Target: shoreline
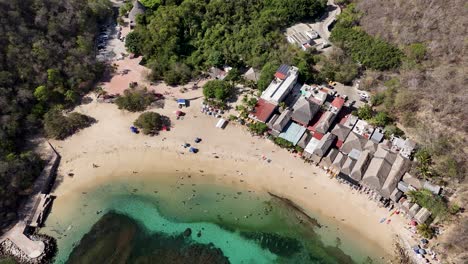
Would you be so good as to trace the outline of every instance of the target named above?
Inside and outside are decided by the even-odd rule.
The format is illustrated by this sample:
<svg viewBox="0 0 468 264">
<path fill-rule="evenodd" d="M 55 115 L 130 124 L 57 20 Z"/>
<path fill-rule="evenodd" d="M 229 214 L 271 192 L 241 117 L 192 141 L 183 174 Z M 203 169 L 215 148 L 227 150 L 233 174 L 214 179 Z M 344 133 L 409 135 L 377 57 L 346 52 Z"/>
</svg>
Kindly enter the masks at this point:
<svg viewBox="0 0 468 264">
<path fill-rule="evenodd" d="M 128 129 L 138 114 L 119 111 L 115 105 L 94 102 L 77 107 L 76 111 L 93 116 L 99 121 L 91 127 L 79 132 L 65 141 L 52 141 L 63 158 L 59 169 L 58 187 L 53 192 L 60 199 L 62 195 L 91 186 L 95 186 L 120 177 L 131 177 L 143 180 L 155 171 L 180 172 L 190 174 L 199 173 L 213 176 L 209 180 L 219 184 L 243 188 L 250 188 L 265 192 L 270 192 L 292 201 L 307 212 L 312 212 L 346 227 L 348 233 L 364 237 L 392 256 L 393 254 L 394 234 L 404 226 L 402 219 L 395 218 L 391 225 L 379 224 L 379 219 L 388 214 L 388 211 L 335 181 L 330 179 L 322 169 L 305 163 L 301 159 L 282 149 L 267 140 L 259 140 L 237 125 L 229 124 L 225 130 L 215 128 L 217 119 L 199 114 L 198 108 L 202 99 L 192 100 L 192 106 L 186 109 L 187 113 L 183 120 L 174 120 L 174 128 L 156 137 L 131 134 Z M 180 146 L 185 142 L 193 142 L 194 137 L 200 137 L 204 140 L 198 145 L 200 153 L 191 155 Z M 171 117 L 177 106 L 175 102 L 166 99 L 166 108 L 153 110 Z M 273 161 L 269 164 L 261 158 L 266 156 Z M 93 168 L 92 163 L 97 164 L 98 168 Z M 73 173 L 72 177 L 66 175 Z"/>
</svg>

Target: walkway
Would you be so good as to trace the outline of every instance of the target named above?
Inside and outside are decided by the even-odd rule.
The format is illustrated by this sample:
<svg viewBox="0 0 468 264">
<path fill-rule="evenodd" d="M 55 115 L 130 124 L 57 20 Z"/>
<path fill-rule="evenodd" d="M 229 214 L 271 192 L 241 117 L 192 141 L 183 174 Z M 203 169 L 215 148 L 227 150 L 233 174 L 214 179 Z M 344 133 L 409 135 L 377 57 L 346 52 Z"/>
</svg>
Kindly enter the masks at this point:
<svg viewBox="0 0 468 264">
<path fill-rule="evenodd" d="M 18 210 L 18 215 L 19 221 L 13 228 L 0 237 L 0 243 L 1 243 L 8 239 L 16 245 L 24 254 L 33 259 L 41 256 L 45 248 L 43 241 L 36 241 L 32 240 L 25 235 L 26 230 L 28 226 L 32 227 L 36 227 L 41 225 L 44 218 L 44 214 L 48 209 L 51 204 L 51 199 L 48 194 L 54 182 L 56 170 L 60 161 L 60 157 L 53 147 L 48 142 L 46 146 L 50 147 L 50 154 L 47 160 L 49 160 L 47 164 L 39 176 L 35 181 L 32 193 L 24 203 L 20 207 Z"/>
<path fill-rule="evenodd" d="M 327 12 L 317 23 L 311 24 L 309 25 L 313 28 L 312 29 L 316 31 L 322 39 L 329 43 L 329 38 L 331 33 L 329 29 L 330 25 L 335 21 L 337 16 L 341 13 L 341 8 L 337 5 L 335 4 L 333 0 L 328 0 L 327 5 Z"/>
</svg>

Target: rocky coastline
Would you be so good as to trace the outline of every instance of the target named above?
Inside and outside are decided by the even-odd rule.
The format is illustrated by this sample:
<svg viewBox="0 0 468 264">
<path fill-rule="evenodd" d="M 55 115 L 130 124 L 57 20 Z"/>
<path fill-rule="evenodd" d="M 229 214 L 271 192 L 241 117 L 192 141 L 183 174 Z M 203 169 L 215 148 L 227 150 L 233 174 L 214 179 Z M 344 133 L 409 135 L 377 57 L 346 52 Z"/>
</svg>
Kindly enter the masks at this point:
<svg viewBox="0 0 468 264">
<path fill-rule="evenodd" d="M 10 257 L 14 258 L 17 263 L 26 264 L 46 264 L 53 263 L 54 258 L 57 252 L 57 246 L 55 238 L 46 235 L 40 234 L 34 234 L 29 236 L 30 239 L 36 241 L 41 241 L 44 243 L 45 247 L 43 254 L 36 258 L 32 259 L 30 258 L 19 249 L 14 243 L 7 239 L 0 244 L 0 258 L 5 257 L 5 258 Z"/>
</svg>

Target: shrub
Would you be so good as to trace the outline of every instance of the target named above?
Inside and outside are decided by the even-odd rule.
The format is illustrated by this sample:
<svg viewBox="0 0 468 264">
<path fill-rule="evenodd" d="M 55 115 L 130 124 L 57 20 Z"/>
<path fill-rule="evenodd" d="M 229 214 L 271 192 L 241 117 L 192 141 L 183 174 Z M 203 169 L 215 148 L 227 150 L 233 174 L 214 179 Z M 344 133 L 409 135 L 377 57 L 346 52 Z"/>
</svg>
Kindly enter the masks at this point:
<svg viewBox="0 0 468 264">
<path fill-rule="evenodd" d="M 125 41 L 125 46 L 129 52 L 133 53 L 138 55 L 141 54 L 141 47 L 140 47 L 142 39 L 137 31 L 132 31 L 126 36 Z"/>
<path fill-rule="evenodd" d="M 427 52 L 427 50 L 426 46 L 422 43 L 412 43 L 414 44 L 410 44 L 407 49 L 407 55 L 409 58 L 414 60 L 418 62 L 422 61 L 425 57 Z"/>
<path fill-rule="evenodd" d="M 123 109 L 127 110 L 131 112 L 136 112 L 143 111 L 156 99 L 153 93 L 148 93 L 146 89 L 144 90 L 130 90 L 128 89 L 124 91 L 124 95 L 117 98 L 115 102 L 119 109 Z"/>
<path fill-rule="evenodd" d="M 418 233 L 425 238 L 430 239 L 434 236 L 434 230 L 429 225 L 425 224 L 421 224 L 417 226 Z"/>
<path fill-rule="evenodd" d="M 134 121 L 134 125 L 139 128 L 142 129 L 143 134 L 149 134 L 153 135 L 155 134 L 163 128 L 163 126 L 168 126 L 170 121 L 169 122 L 169 118 L 166 117 L 154 112 L 146 112 L 142 114 Z"/>
<path fill-rule="evenodd" d="M 448 214 L 448 208 L 447 203 L 443 200 L 441 196 L 435 195 L 428 190 L 423 189 L 421 190 L 413 191 L 409 191 L 407 195 L 411 198 L 412 201 L 418 204 L 423 207 L 427 208 L 432 214 L 434 218 L 438 216 L 443 220 Z"/>
<path fill-rule="evenodd" d="M 371 36 L 365 32 L 358 26 L 356 26 L 360 14 L 355 11 L 355 5 L 351 5 L 344 9 L 342 14 L 338 17 L 338 21 L 332 31 L 330 39 L 351 54 L 352 59 L 357 62 L 368 68 L 379 70 L 386 70 L 399 67 L 403 54 L 399 49 L 380 39 Z"/>
<path fill-rule="evenodd" d="M 294 147 L 292 143 L 282 138 L 278 137 L 277 136 L 274 140 L 275 143 L 280 146 L 280 147 L 289 149 Z"/>
<path fill-rule="evenodd" d="M 80 129 L 88 127 L 96 121 L 94 118 L 75 112 L 65 116 L 58 109 L 53 109 L 45 114 L 44 119 L 44 129 L 47 135 L 47 137 L 57 139 L 64 139 L 69 136 L 70 136 Z"/>
<path fill-rule="evenodd" d="M 248 126 L 250 131 L 255 134 L 258 135 L 263 135 L 268 129 L 267 125 L 261 122 L 257 122 L 253 123 Z"/>
<path fill-rule="evenodd" d="M 384 127 L 389 124 L 390 124 L 392 120 L 386 112 L 378 112 L 370 121 L 373 125 L 378 126 Z"/>
<path fill-rule="evenodd" d="M 371 96 L 370 102 L 372 106 L 376 106 L 381 105 L 384 101 L 386 96 L 384 95 L 386 94 L 381 92 Z"/>
<path fill-rule="evenodd" d="M 385 127 L 385 135 L 388 139 L 389 138 L 393 135 L 397 136 L 399 137 L 404 136 L 404 132 L 395 125 L 394 124 L 390 124 L 386 126 Z"/>
<path fill-rule="evenodd" d="M 357 115 L 360 119 L 369 120 L 373 117 L 373 112 L 372 108 L 368 105 L 367 104 L 362 106 L 357 110 Z"/>
</svg>

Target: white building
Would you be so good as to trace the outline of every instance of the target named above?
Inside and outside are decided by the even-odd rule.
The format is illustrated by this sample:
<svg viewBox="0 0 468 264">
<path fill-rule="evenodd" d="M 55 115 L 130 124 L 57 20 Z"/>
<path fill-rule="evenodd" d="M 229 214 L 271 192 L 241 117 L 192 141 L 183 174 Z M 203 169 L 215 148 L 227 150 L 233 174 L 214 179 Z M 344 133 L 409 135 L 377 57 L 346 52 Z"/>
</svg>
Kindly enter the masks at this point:
<svg viewBox="0 0 468 264">
<path fill-rule="evenodd" d="M 261 98 L 273 104 L 277 104 L 283 101 L 284 99 L 293 88 L 297 81 L 298 77 L 298 68 L 296 67 L 282 64 L 278 69 L 275 74 L 275 78 L 274 79 L 263 93 L 262 92 Z"/>
</svg>

